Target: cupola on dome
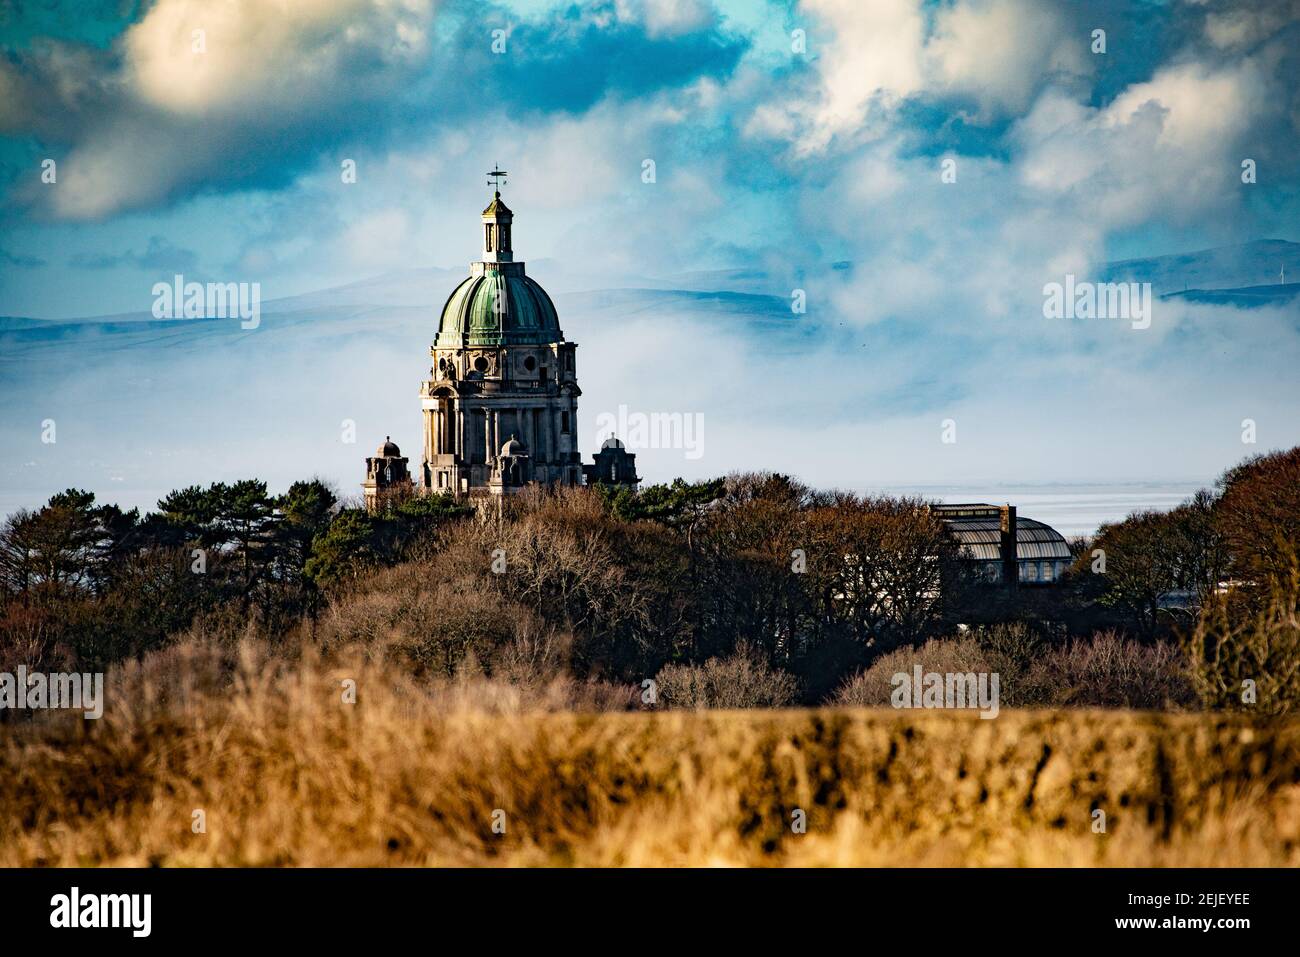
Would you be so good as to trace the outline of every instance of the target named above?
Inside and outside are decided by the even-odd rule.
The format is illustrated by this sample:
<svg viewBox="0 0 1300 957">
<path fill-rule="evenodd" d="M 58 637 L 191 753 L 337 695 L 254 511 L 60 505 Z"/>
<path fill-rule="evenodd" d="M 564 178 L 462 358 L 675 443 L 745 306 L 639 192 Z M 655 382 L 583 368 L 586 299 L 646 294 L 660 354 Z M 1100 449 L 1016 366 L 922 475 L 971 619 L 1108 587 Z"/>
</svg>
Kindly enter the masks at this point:
<svg viewBox="0 0 1300 957">
<path fill-rule="evenodd" d="M 435 347 L 492 347 L 504 345 L 538 345 L 564 341 L 556 309 L 550 297 L 536 281 L 526 275 L 524 262 L 514 262 L 511 241 L 512 212 L 497 193 L 482 214 L 484 233 L 483 260 L 471 264 L 470 275 L 452 291 L 441 312 Z"/>
</svg>

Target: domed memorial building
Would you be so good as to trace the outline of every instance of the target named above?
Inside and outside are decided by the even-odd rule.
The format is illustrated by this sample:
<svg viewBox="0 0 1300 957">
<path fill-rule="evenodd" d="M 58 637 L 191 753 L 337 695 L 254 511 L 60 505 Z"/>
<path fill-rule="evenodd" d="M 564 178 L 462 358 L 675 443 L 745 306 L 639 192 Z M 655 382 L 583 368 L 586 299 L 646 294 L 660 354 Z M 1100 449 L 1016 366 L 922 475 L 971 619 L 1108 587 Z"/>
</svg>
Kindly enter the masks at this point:
<svg viewBox="0 0 1300 957">
<path fill-rule="evenodd" d="M 471 264 L 469 276 L 452 291 L 441 312 L 431 354 L 430 378 L 420 386 L 424 439 L 417 488 L 426 493 L 450 493 L 461 498 L 480 499 L 512 495 L 531 483 L 564 486 L 579 486 L 587 479 L 636 487 L 635 457 L 620 444 L 602 449 L 599 470 L 582 465 L 577 428 L 577 399 L 582 393 L 576 375 L 576 343 L 565 340 L 554 303 L 544 289 L 526 273 L 523 261 L 515 261 L 512 243 L 513 214 L 502 199 L 499 187 L 482 215 L 484 249 L 481 260 Z M 490 173 L 498 187 L 504 171 Z"/>
</svg>

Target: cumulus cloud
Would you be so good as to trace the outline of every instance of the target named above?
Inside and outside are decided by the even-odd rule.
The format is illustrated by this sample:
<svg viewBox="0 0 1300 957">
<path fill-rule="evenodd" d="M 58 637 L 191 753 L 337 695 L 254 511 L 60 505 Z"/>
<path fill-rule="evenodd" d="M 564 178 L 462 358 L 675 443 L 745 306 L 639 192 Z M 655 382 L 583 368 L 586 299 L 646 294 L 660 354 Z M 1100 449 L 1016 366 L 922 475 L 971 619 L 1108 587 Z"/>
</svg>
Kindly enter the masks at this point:
<svg viewBox="0 0 1300 957">
<path fill-rule="evenodd" d="M 709 5 L 664 0 L 614 6 L 597 3 L 560 8 L 528 20 L 497 6 L 454 2 L 437 8 L 431 0 L 298 0 L 294 2 L 158 0 L 105 51 L 59 43 L 39 45 L 0 65 L 0 91 L 10 94 L 0 112 L 0 131 L 33 136 L 59 148 L 62 170 L 57 191 L 20 185 L 17 200 L 61 219 L 95 219 L 162 204 L 208 189 L 283 188 L 324 156 L 343 148 L 378 153 L 433 129 L 450 132 L 487 114 L 582 113 L 608 97 L 645 95 L 730 71 L 743 51 L 744 41 L 723 31 Z M 493 28 L 508 31 L 505 53 L 493 52 Z"/>
<path fill-rule="evenodd" d="M 620 19 L 627 21 L 642 20 L 651 36 L 673 36 L 688 32 L 709 28 L 715 24 L 718 15 L 709 0 L 615 0 Z"/>
<path fill-rule="evenodd" d="M 926 46 L 927 65 L 936 88 L 974 99 L 983 111 L 992 114 L 1023 110 L 1045 81 L 1064 81 L 1090 72 L 1087 35 L 1076 31 L 1056 7 L 1027 0 L 970 0 L 939 10 L 934 31 Z"/>
<path fill-rule="evenodd" d="M 410 78 L 428 52 L 427 33 L 434 11 L 426 0 L 302 0 L 292 3 L 239 0 L 216 4 L 193 0 L 158 0 L 106 50 L 63 43 L 40 43 L 0 69 L 0 87 L 16 91 L 19 104 L 0 115 L 0 126 L 59 147 L 60 175 L 57 189 L 26 188 L 19 198 L 61 219 L 94 219 L 163 202 L 186 188 L 263 176 L 283 182 L 329 137 L 328 128 L 342 125 L 365 129 L 365 121 L 348 123 L 347 108 L 388 97 L 394 85 Z M 264 138 L 295 141 L 299 154 L 262 143 Z"/>
<path fill-rule="evenodd" d="M 822 26 L 811 34 L 812 78 L 790 99 L 784 97 L 757 105 L 749 122 L 749 133 L 791 139 L 798 156 L 822 152 L 837 136 L 855 143 L 880 133 L 900 105 L 917 96 L 946 97 L 974 102 L 985 120 L 1020 110 L 1048 83 L 1063 83 L 1088 75 L 1087 34 L 1080 32 L 1055 8 L 1025 0 L 961 0 L 938 9 L 930 23 L 923 0 L 881 0 L 869 4 L 850 0 L 807 0 L 799 7 Z"/>
<path fill-rule="evenodd" d="M 872 119 L 922 87 L 924 23 L 918 0 L 883 0 L 866 4 L 853 0 L 807 0 L 800 8 L 818 24 L 807 31 L 808 52 L 814 57 L 815 82 L 792 98 L 786 92 L 756 108 L 749 122 L 748 131 L 760 135 L 775 135 L 794 140 L 798 154 L 821 152 L 834 137 L 849 135 L 858 138 L 869 131 Z"/>
<path fill-rule="evenodd" d="M 112 75 L 111 57 L 106 52 L 55 40 L 38 40 L 23 57 L 0 58 L 0 135 L 31 135 L 57 142 L 75 136 L 82 118 L 108 108 L 117 94 L 118 85 Z"/>
<path fill-rule="evenodd" d="M 1195 62 L 1160 69 L 1149 81 L 1130 86 L 1105 107 L 1091 108 L 1055 91 L 1044 96 L 1011 134 L 1023 151 L 1018 173 L 1025 184 L 1047 195 L 1070 195 L 1075 199 L 1073 213 L 1085 221 L 1094 219 L 1108 228 L 1133 226 L 1159 213 L 1181 222 L 1210 211 L 1224 209 L 1240 201 L 1240 164 L 1244 138 L 1273 108 L 1267 81 L 1253 60 L 1218 69 Z"/>
<path fill-rule="evenodd" d="M 249 110 L 296 110 L 329 95 L 353 96 L 350 85 L 416 65 L 427 55 L 434 10 L 432 0 L 405 0 L 396 4 L 374 0 L 295 0 L 291 2 L 232 0 L 218 5 L 202 0 L 159 0 L 125 35 L 122 42 L 126 78 L 141 101 L 184 116 L 209 116 Z"/>
<path fill-rule="evenodd" d="M 1290 25 L 1300 23 L 1300 0 L 1273 0 L 1273 2 L 1245 5 L 1229 2 L 1216 2 L 1209 9 L 1205 17 L 1204 28 L 1206 37 L 1214 46 L 1227 50 L 1246 50 Z"/>
<path fill-rule="evenodd" d="M 170 194 L 177 186 L 206 170 L 230 161 L 223 149 L 226 145 L 216 127 L 190 123 L 171 125 L 161 124 L 148 114 L 134 110 L 121 112 L 113 123 L 94 122 L 59 163 L 60 175 L 56 189 L 40 191 L 32 184 L 26 195 L 57 218 L 75 220 L 96 219 L 124 210 L 147 206 Z"/>
</svg>

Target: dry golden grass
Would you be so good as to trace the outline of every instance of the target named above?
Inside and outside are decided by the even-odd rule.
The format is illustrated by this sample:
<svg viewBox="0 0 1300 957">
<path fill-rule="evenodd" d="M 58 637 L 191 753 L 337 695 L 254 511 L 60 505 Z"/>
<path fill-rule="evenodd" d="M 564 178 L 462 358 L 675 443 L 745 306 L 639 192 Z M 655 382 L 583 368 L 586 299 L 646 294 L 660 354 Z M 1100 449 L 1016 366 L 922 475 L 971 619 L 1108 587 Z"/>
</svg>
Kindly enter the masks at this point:
<svg viewBox="0 0 1300 957">
<path fill-rule="evenodd" d="M 0 865 L 974 865 L 1300 865 L 1300 722 L 1254 723 L 1240 716 L 1097 712 L 1014 712 L 986 722 L 971 714 L 848 709 L 648 714 L 531 711 L 547 691 L 520 702 L 499 689 L 486 711 L 420 689 L 376 663 L 344 667 L 312 659 L 275 660 L 246 645 L 233 662 L 190 644 L 108 676 L 106 717 L 95 723 L 60 714 L 0 726 Z M 343 704 L 341 680 L 357 680 L 357 704 Z M 807 834 L 791 832 L 794 809 L 806 811 Z M 1094 807 L 1106 811 L 1106 834 L 1092 832 Z M 505 811 L 506 833 L 493 833 L 493 810 Z M 192 833 L 193 811 L 206 814 L 206 833 Z"/>
</svg>

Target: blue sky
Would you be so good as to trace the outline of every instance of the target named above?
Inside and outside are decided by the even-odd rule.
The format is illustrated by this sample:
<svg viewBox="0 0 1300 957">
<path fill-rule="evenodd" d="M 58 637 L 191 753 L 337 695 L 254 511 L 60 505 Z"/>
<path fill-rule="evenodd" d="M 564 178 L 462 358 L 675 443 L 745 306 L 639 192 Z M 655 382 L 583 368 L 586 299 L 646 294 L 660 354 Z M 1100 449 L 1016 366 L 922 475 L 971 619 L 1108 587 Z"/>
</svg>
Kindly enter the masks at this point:
<svg viewBox="0 0 1300 957">
<path fill-rule="evenodd" d="M 576 254 L 614 270 L 726 266 L 774 251 L 796 267 L 871 256 L 898 237 L 817 222 L 832 207 L 870 226 L 883 191 L 863 179 L 893 176 L 892 195 L 947 156 L 958 160 L 957 194 L 967 171 L 999 212 L 969 207 L 960 225 L 989 239 L 1046 218 L 1071 225 L 1055 251 L 1082 261 L 1156 254 L 1259 238 L 1291 238 L 1300 210 L 1296 152 L 1300 31 L 1295 4 L 1152 3 L 1050 4 L 1003 0 L 772 3 L 653 0 L 577 4 L 324 0 L 287 4 L 112 1 L 60 13 L 44 3 L 19 3 L 5 30 L 6 59 L 0 65 L 4 241 L 0 245 L 1 311 L 45 318 L 137 309 L 152 274 L 172 268 L 218 277 L 255 272 L 270 296 L 407 266 L 457 264 L 473 254 L 473 235 L 432 236 L 431 222 L 469 213 L 482 199 L 481 171 L 492 156 L 515 171 L 511 195 L 532 213 L 527 232 L 533 258 Z M 1236 161 L 1249 155 L 1261 169 L 1256 189 L 1241 189 Z M 344 189 L 336 172 L 345 157 L 359 163 L 356 188 Z M 645 157 L 657 162 L 656 190 L 640 182 Z M 44 158 L 60 163 L 58 183 L 39 181 Z M 1106 29 L 1106 54 L 1091 53 L 1093 29 Z M 193 29 L 204 30 L 205 51 L 191 52 Z M 504 54 L 491 51 L 497 29 L 507 30 Z M 936 206 L 964 202 L 940 193 Z"/>
<path fill-rule="evenodd" d="M 0 29 L 0 315 L 61 318 L 148 311 L 153 283 L 169 277 L 261 282 L 264 297 L 291 296 L 415 267 L 462 268 L 478 255 L 477 215 L 488 193 L 482 175 L 494 162 L 506 166 L 520 254 L 564 267 L 575 285 L 623 286 L 695 270 L 761 268 L 775 297 L 806 286 L 817 359 L 777 355 L 745 331 L 713 366 L 733 379 L 701 386 L 698 372 L 592 370 L 597 404 L 614 405 L 618 382 L 641 404 L 682 401 L 728 424 L 704 469 L 781 466 L 828 482 L 844 443 L 888 443 L 890 463 L 860 451 L 862 481 L 966 477 L 1066 479 L 1081 472 L 1074 455 L 1106 460 L 1090 478 L 1203 477 L 1241 456 L 1237 423 L 1247 415 L 1269 423 L 1265 445 L 1297 442 L 1295 310 L 1259 310 L 1225 339 L 1228 312 L 1168 303 L 1144 336 L 1114 324 L 1052 324 L 1040 314 L 1044 282 L 1095 275 L 1102 262 L 1267 239 L 1300 240 L 1300 2 L 944 0 L 485 2 L 462 0 L 164 0 L 56 5 L 18 0 Z M 686 314 L 601 329 L 592 354 L 660 356 L 669 369 L 683 339 L 727 349 L 707 322 Z M 938 420 L 958 412 L 978 430 L 1017 434 L 959 467 L 930 445 Z M 1057 472 L 1007 455 L 1012 446 L 1066 457 Z M 1147 462 L 1153 431 L 1166 429 L 1169 449 Z M 1196 394 L 1207 375 L 1221 382 L 1213 397 Z M 57 182 L 41 182 L 44 159 L 57 163 Z M 357 182 L 341 182 L 343 161 L 356 161 Z M 1255 162 L 1257 182 L 1241 182 L 1245 159 Z M 953 160 L 956 182 L 940 181 L 943 161 Z M 782 380 L 798 399 L 773 399 Z M 764 412 L 742 422 L 735 404 Z"/>
</svg>

